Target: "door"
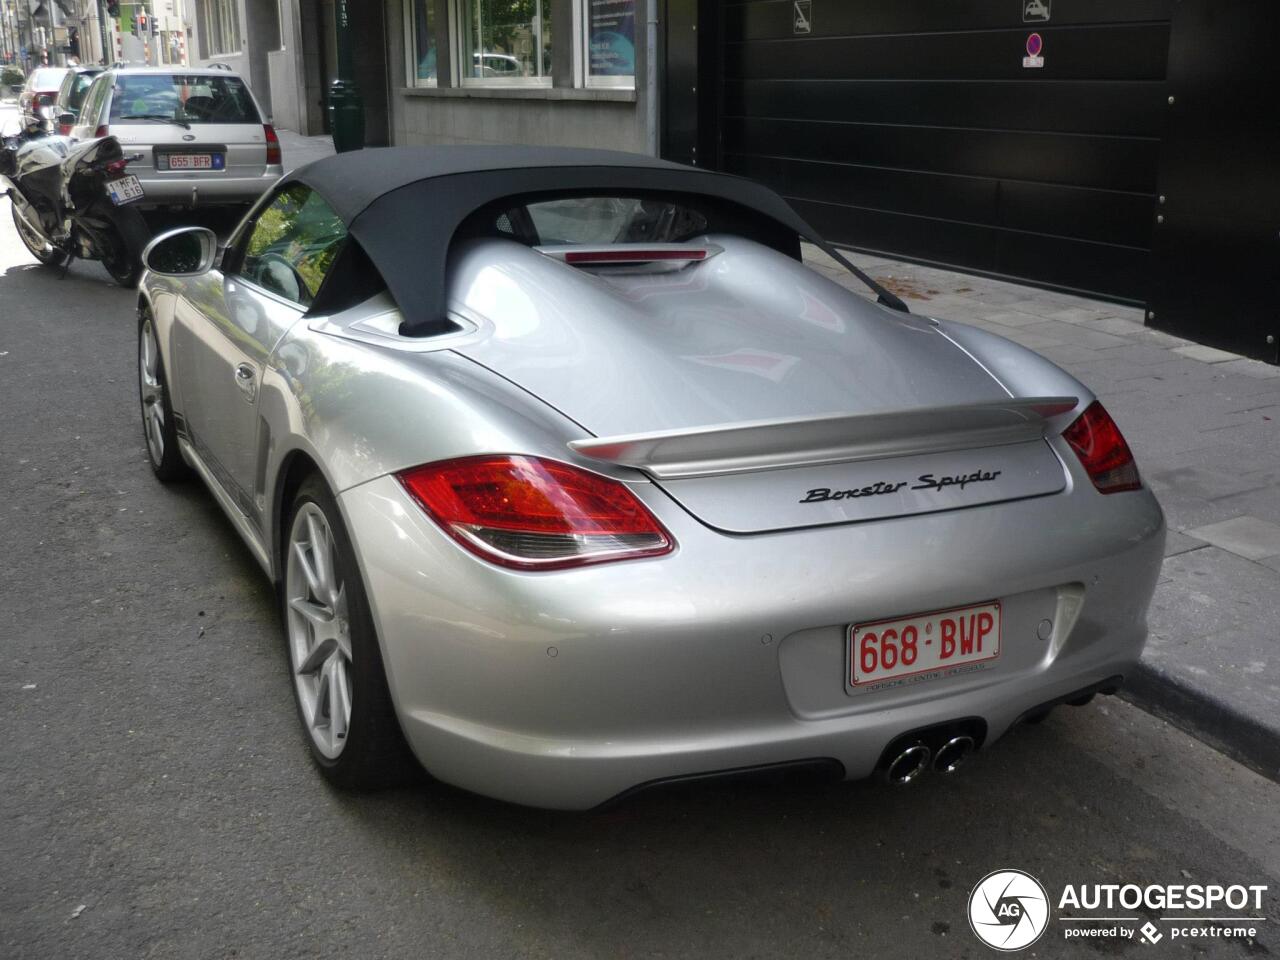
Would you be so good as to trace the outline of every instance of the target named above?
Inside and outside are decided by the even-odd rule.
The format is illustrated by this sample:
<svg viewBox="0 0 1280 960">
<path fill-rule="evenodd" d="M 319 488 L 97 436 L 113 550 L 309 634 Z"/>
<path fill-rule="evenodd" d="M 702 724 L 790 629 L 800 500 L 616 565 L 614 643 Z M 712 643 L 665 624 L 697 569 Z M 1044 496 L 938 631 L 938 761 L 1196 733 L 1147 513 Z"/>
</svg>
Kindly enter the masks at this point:
<svg viewBox="0 0 1280 960">
<path fill-rule="evenodd" d="M 751 0 L 723 5 L 721 169 L 774 186 L 827 239 L 859 249 L 1141 303 L 1148 294 L 1160 137 L 1168 110 L 1165 81 L 1173 0 L 1066 0 L 1032 6 L 1030 0 L 933 2 L 804 0 Z M 700 67 L 700 89 L 710 79 Z"/>
<path fill-rule="evenodd" d="M 174 344 L 186 431 L 195 449 L 229 497 L 254 524 L 261 522 L 258 482 L 259 420 L 257 406 L 261 379 L 275 346 L 289 329 L 303 317 L 324 280 L 346 236 L 345 226 L 318 194 L 299 183 L 280 188 L 232 242 L 220 271 L 212 271 L 191 283 L 177 311 Z"/>
</svg>

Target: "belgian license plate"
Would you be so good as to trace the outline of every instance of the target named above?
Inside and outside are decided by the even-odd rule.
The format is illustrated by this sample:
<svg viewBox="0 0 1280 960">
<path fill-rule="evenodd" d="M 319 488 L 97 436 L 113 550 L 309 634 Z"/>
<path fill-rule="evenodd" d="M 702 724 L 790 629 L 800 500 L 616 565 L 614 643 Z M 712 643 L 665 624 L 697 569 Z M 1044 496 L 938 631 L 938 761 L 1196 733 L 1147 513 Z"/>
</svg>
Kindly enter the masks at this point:
<svg viewBox="0 0 1280 960">
<path fill-rule="evenodd" d="M 167 154 L 168 168 L 172 170 L 180 169 L 199 170 L 221 170 L 224 165 L 224 156 L 219 153 L 182 153 L 182 154 Z"/>
<path fill-rule="evenodd" d="M 110 198 L 115 205 L 123 205 L 143 197 L 144 191 L 137 177 L 132 175 L 127 175 L 121 178 L 106 182 L 106 188 Z"/>
<path fill-rule="evenodd" d="M 963 672 L 965 667 L 998 658 L 1001 651 L 1001 607 L 997 601 L 983 604 L 915 615 L 909 617 L 851 625 L 848 635 L 849 663 L 849 684 L 854 687 L 864 687 L 889 681 L 918 682 Z"/>
</svg>

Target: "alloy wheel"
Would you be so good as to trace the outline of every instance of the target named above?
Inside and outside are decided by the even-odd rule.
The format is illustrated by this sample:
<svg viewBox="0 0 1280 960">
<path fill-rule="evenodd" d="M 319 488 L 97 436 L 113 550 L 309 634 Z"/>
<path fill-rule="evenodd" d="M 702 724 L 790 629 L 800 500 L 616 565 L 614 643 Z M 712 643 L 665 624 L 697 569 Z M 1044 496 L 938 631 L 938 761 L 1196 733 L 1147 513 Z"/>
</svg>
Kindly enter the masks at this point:
<svg viewBox="0 0 1280 960">
<path fill-rule="evenodd" d="M 304 724 L 318 751 L 327 758 L 336 759 L 342 753 L 350 727 L 352 708 L 351 683 L 352 658 L 349 615 L 345 588 L 336 565 L 337 554 L 332 531 L 323 511 L 314 502 L 306 501 L 297 509 L 289 536 L 285 582 L 290 662 Z"/>
<path fill-rule="evenodd" d="M 152 321 L 149 317 L 143 321 L 139 341 L 139 364 L 140 390 L 145 433 L 149 453 L 154 464 L 159 465 L 163 462 L 165 452 L 165 417 L 164 386 L 161 381 L 159 369 L 159 350 Z"/>
</svg>

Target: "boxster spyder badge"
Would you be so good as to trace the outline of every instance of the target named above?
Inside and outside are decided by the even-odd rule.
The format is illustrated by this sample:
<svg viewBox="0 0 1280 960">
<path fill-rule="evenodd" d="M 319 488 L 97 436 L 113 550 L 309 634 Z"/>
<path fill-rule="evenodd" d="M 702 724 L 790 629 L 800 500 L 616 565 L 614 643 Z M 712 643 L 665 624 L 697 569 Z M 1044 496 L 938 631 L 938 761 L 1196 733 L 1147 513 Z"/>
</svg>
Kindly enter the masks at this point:
<svg viewBox="0 0 1280 960">
<path fill-rule="evenodd" d="M 910 481 L 888 482 L 878 481 L 874 484 L 856 489 L 842 490 L 834 490 L 824 487 L 809 490 L 800 503 L 808 503 L 896 493 L 909 485 Z M 962 490 L 970 483 L 988 482 L 997 478 L 1002 471 L 978 470 L 966 475 L 936 477 L 932 474 L 924 474 L 918 477 L 916 482 L 909 487 L 913 490 L 942 490 L 948 487 L 955 486 Z"/>
<path fill-rule="evenodd" d="M 283 178 L 221 246 L 210 231 L 187 227 L 152 241 L 138 300 L 140 412 L 152 468 L 165 483 L 193 474 L 206 485 L 277 589 L 291 687 L 313 762 L 330 781 L 352 788 L 375 787 L 416 761 L 440 780 L 512 802 L 585 809 L 641 785 L 696 775 L 809 762 L 836 776 L 908 782 L 927 770 L 949 773 L 1024 718 L 1119 687 L 1138 661 L 1163 550 L 1164 519 L 1118 427 L 1086 387 L 1035 353 L 974 327 L 916 315 L 824 241 L 779 195 L 752 181 L 619 152 L 503 147 L 437 147 L 355 151 L 320 160 Z M 805 243 L 817 246 L 871 290 L 871 300 L 804 265 Z"/>
</svg>

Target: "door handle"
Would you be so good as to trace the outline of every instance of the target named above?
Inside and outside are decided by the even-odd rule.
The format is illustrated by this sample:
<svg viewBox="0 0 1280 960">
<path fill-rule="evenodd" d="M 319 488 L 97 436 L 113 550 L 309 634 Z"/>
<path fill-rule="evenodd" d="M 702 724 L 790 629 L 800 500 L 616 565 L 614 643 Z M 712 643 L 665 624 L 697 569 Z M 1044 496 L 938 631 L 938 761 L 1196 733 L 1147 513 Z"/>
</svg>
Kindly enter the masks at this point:
<svg viewBox="0 0 1280 960">
<path fill-rule="evenodd" d="M 236 368 L 234 374 L 236 385 L 245 397 L 248 402 L 253 402 L 256 398 L 257 384 L 255 367 L 247 363 L 241 363 Z"/>
</svg>

